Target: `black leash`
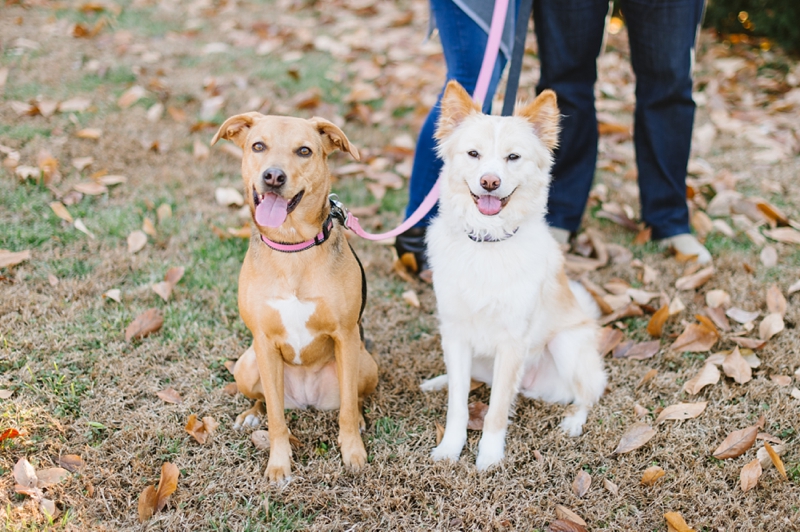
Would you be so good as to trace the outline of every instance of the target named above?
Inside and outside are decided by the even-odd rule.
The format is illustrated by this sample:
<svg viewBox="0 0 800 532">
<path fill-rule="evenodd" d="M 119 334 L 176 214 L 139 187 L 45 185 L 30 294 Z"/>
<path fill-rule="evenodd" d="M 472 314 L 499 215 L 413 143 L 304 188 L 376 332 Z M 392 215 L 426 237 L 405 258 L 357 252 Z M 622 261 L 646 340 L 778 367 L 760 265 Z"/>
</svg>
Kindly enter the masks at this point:
<svg viewBox="0 0 800 532">
<path fill-rule="evenodd" d="M 509 70 L 502 114 L 504 116 L 508 116 L 512 115 L 514 109 L 525 47 L 525 42 L 528 29 L 528 22 L 531 17 L 533 0 L 522 0 L 520 4 L 519 10 L 516 22 L 515 33 L 511 62 L 509 66 Z"/>
</svg>

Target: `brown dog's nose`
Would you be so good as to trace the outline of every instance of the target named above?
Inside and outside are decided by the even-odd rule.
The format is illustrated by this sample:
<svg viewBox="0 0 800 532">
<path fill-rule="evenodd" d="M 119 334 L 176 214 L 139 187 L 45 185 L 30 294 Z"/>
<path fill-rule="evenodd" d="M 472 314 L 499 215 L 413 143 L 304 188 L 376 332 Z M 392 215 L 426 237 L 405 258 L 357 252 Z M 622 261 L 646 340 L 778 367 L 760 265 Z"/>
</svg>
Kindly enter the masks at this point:
<svg viewBox="0 0 800 532">
<path fill-rule="evenodd" d="M 261 175 L 264 181 L 267 186 L 277 188 L 281 186 L 286 182 L 287 178 L 286 174 L 282 169 L 274 167 L 270 167 Z"/>
<path fill-rule="evenodd" d="M 481 177 L 480 184 L 483 189 L 490 192 L 496 190 L 500 185 L 500 180 L 497 176 L 490 174 L 486 174 Z"/>
</svg>

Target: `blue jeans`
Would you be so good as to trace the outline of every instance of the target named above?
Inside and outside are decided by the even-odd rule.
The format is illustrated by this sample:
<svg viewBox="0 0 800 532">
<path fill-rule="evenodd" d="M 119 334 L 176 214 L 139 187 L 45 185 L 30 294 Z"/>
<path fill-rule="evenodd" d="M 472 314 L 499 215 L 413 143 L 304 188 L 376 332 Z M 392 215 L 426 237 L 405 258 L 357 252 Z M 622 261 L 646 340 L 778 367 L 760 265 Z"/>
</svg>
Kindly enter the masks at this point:
<svg viewBox="0 0 800 532">
<path fill-rule="evenodd" d="M 431 0 L 431 11 L 440 35 L 447 68 L 447 81 L 455 79 L 471 94 L 476 86 L 488 38 L 487 34 L 451 0 Z M 429 113 L 421 130 L 418 138 L 409 186 L 409 200 L 406 211 L 406 217 L 410 216 L 422 202 L 438 178 L 443 164 L 435 151 L 434 131 L 440 114 L 440 102 L 443 93 L 442 89 L 435 105 Z M 491 101 L 495 92 L 506 61 L 505 57 L 500 52 L 491 78 L 483 111 L 488 113 L 491 108 Z M 427 226 L 430 220 L 438 211 L 438 204 L 415 226 Z"/>
<path fill-rule="evenodd" d="M 636 77 L 636 105 L 634 119 L 634 135 L 642 218 L 652 229 L 652 238 L 659 239 L 689 232 L 685 179 L 690 150 L 695 107 L 692 97 L 691 64 L 696 35 L 704 7 L 704 0 L 622 0 L 621 7 L 629 35 L 632 68 Z M 541 64 L 541 76 L 537 92 L 550 88 L 556 92 L 562 116 L 560 146 L 556 153 L 549 199 L 547 221 L 552 226 L 575 231 L 579 227 L 593 179 L 597 157 L 598 132 L 594 104 L 594 86 L 597 76 L 596 59 L 600 51 L 608 0 L 534 0 L 533 11 Z"/>
<path fill-rule="evenodd" d="M 692 98 L 691 56 L 704 5 L 704 0 L 622 0 L 622 10 L 627 22 L 631 51 L 631 62 L 637 80 L 634 137 L 639 178 L 642 218 L 652 229 L 652 237 L 658 239 L 689 232 L 685 183 L 695 108 Z M 553 172 L 547 219 L 550 225 L 574 231 L 579 227 L 595 172 L 598 136 L 594 102 L 594 86 L 597 76 L 596 59 L 600 51 L 608 0 L 534 0 L 533 10 L 541 64 L 541 77 L 537 92 L 550 88 L 556 92 L 562 117 L 562 131 Z M 476 84 L 487 36 L 450 0 L 431 0 L 432 9 L 439 28 L 448 70 L 448 79 L 456 79 L 471 92 Z M 410 185 L 410 197 L 406 215 L 410 215 L 422 201 L 437 179 L 442 164 L 434 152 L 433 134 L 440 110 L 438 103 L 431 111 L 420 133 Z M 501 54 L 486 99 L 490 101 L 505 63 Z M 427 225 L 431 213 L 417 225 Z"/>
</svg>

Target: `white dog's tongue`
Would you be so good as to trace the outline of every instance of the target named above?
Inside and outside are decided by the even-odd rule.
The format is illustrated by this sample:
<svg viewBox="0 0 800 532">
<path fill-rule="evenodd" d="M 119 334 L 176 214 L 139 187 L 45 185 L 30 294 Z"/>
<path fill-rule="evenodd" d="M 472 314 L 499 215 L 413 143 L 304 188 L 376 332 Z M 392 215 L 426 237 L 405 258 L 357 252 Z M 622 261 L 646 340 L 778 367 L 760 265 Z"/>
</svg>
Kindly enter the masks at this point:
<svg viewBox="0 0 800 532">
<path fill-rule="evenodd" d="M 490 195 L 483 195 L 478 198 L 477 206 L 480 212 L 485 215 L 494 215 L 501 211 L 502 206 L 500 198 Z"/>
<path fill-rule="evenodd" d="M 286 199 L 273 193 L 268 193 L 256 208 L 255 217 L 256 223 L 261 226 L 270 227 L 279 227 L 285 220 L 287 216 L 287 209 L 288 203 Z"/>
</svg>

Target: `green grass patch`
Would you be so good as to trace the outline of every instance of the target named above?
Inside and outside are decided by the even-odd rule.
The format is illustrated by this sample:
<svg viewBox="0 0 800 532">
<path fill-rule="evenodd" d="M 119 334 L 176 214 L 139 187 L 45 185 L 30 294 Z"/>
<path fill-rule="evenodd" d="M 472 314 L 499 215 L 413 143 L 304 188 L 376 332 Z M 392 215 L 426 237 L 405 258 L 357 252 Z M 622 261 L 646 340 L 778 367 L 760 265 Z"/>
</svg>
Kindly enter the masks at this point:
<svg viewBox="0 0 800 532">
<path fill-rule="evenodd" d="M 28 123 L 22 123 L 12 124 L 0 123 L 0 139 L 4 138 L 8 139 L 17 140 L 26 143 L 37 137 L 49 138 L 52 133 L 51 129 L 44 127 L 38 126 Z"/>
</svg>

